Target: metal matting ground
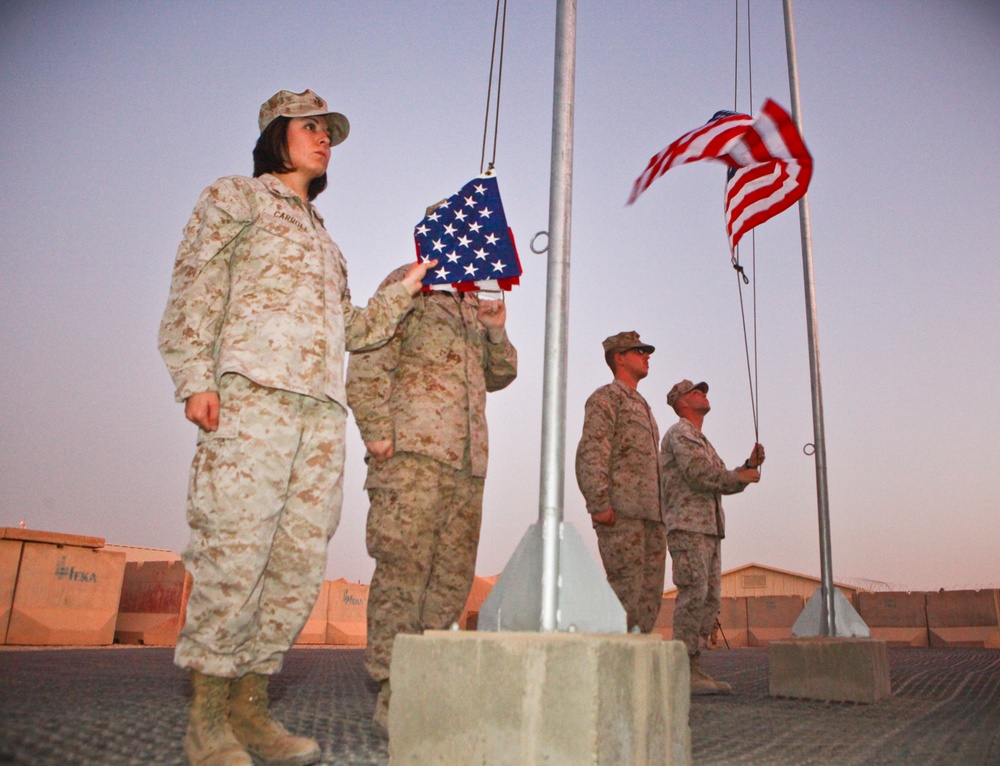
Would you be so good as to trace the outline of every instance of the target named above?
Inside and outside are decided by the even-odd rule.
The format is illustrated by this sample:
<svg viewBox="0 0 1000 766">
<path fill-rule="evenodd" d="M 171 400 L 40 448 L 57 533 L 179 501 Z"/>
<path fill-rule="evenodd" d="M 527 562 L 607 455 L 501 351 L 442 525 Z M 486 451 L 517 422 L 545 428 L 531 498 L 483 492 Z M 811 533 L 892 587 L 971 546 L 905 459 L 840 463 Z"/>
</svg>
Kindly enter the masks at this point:
<svg viewBox="0 0 1000 766">
<path fill-rule="evenodd" d="M 772 698 L 768 694 L 768 656 L 764 648 L 708 652 L 702 664 L 715 677 L 733 684 L 733 696 L 693 698 L 690 718 L 694 764 L 787 765 L 930 765 L 966 766 L 1000 764 L 1000 651 L 971 649 L 890 649 L 889 656 L 893 698 L 869 705 Z M 147 766 L 184 764 L 182 746 L 189 689 L 186 675 L 172 664 L 172 649 L 131 647 L 84 649 L 22 649 L 0 648 L 0 763 L 22 766 Z M 292 731 L 317 738 L 323 748 L 323 766 L 384 766 L 388 760 L 387 742 L 373 730 L 370 719 L 377 690 L 364 671 L 362 649 L 296 648 L 288 654 L 284 671 L 272 682 L 272 709 Z"/>
</svg>

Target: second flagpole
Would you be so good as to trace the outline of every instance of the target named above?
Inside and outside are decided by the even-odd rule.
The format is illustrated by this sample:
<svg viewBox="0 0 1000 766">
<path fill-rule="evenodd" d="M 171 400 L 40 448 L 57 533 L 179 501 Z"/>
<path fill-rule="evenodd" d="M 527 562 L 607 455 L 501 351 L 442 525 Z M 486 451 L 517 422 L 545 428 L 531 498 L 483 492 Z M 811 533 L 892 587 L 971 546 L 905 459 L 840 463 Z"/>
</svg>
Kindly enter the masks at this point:
<svg viewBox="0 0 1000 766">
<path fill-rule="evenodd" d="M 559 555 L 559 531 L 563 517 L 565 470 L 565 441 L 570 242 L 572 195 L 573 133 L 575 80 L 576 0 L 558 0 L 557 7 L 549 218 L 547 293 L 544 368 L 539 514 L 543 540 L 541 626 L 546 633 L 557 629 Z"/>
</svg>

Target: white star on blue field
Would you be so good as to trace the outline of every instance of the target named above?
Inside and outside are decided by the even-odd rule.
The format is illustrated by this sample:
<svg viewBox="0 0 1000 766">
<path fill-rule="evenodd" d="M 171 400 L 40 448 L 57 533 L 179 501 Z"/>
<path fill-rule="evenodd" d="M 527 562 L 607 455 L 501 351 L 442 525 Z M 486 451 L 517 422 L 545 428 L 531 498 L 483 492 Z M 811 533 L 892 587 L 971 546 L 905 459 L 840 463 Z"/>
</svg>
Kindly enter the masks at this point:
<svg viewBox="0 0 1000 766">
<path fill-rule="evenodd" d="M 439 265 L 425 276 L 424 284 L 439 289 L 450 287 L 461 290 L 510 288 L 511 280 L 520 276 L 521 268 L 503 209 L 496 176 L 485 176 L 471 180 L 456 193 L 433 209 L 414 229 L 421 261 L 437 259 Z"/>
</svg>

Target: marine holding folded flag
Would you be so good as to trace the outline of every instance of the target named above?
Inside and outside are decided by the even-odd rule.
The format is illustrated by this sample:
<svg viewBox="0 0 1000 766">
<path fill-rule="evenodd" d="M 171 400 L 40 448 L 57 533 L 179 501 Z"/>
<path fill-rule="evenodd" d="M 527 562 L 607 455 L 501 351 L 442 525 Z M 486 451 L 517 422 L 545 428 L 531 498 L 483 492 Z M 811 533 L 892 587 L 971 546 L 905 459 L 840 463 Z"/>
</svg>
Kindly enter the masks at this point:
<svg viewBox="0 0 1000 766">
<path fill-rule="evenodd" d="M 184 626 L 176 644 L 175 663 L 191 671 L 193 694 L 184 746 L 192 766 L 253 766 L 248 750 L 270 764 L 304 766 L 318 762 L 322 754 L 315 740 L 290 735 L 268 712 L 267 679 L 278 670 L 313 608 L 325 570 L 327 545 L 340 520 L 347 410 L 343 374 L 345 351 L 386 341 L 410 306 L 430 262 L 416 265 L 377 293 L 363 310 L 352 305 L 344 258 L 311 202 L 326 186 L 330 149 L 348 136 L 349 122 L 308 89 L 300 94 L 282 90 L 261 106 L 258 124 L 261 132 L 254 153 L 254 177 L 230 176 L 214 182 L 199 198 L 178 250 L 170 294 L 159 332 L 159 347 L 189 419 L 199 427 L 197 452 L 191 470 L 187 514 L 192 536 L 183 558 L 194 579 Z"/>
<path fill-rule="evenodd" d="M 393 641 L 396 634 L 446 628 L 459 619 L 474 579 L 488 454 L 486 393 L 506 388 L 517 376 L 517 355 L 505 332 L 506 303 L 479 298 L 482 275 L 516 277 L 512 269 L 504 273 L 501 257 L 485 252 L 508 233 L 499 204 L 472 190 L 432 207 L 416 229 L 417 246 L 438 247 L 440 273 L 429 272 L 425 281 L 437 283 L 414 298 L 414 306 L 386 346 L 350 355 L 346 386 L 348 401 L 368 451 L 366 488 L 370 502 L 366 533 L 367 552 L 377 561 L 369 592 L 366 667 L 380 687 L 373 721 L 387 731 L 391 689 L 389 676 Z M 467 236 L 458 230 L 464 219 L 482 236 L 482 242 L 459 242 Z M 404 265 L 388 275 L 379 289 L 388 290 L 408 271 Z M 490 235 L 483 212 L 502 228 Z M 461 267 L 464 277 L 455 266 L 462 256 L 470 268 Z M 440 230 L 431 236 L 427 230 L 436 224 Z M 490 264 L 488 270 L 478 270 L 477 264 Z"/>
</svg>

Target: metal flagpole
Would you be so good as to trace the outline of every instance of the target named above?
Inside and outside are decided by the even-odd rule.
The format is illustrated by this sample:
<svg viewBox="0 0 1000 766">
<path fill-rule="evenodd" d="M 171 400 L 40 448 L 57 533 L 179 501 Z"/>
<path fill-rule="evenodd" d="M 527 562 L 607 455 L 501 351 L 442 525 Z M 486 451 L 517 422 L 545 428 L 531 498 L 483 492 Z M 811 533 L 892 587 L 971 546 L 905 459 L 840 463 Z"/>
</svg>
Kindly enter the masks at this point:
<svg viewBox="0 0 1000 766">
<path fill-rule="evenodd" d="M 607 633 L 625 633 L 627 626 L 626 614 L 600 566 L 596 566 L 573 525 L 563 521 L 565 454 L 568 313 L 576 32 L 576 0 L 557 0 L 551 167 L 547 250 L 548 258 L 539 511 L 538 521 L 529 528 L 480 609 L 478 630 Z"/>
<path fill-rule="evenodd" d="M 832 571 L 826 456 L 817 328 L 817 319 L 810 224 L 807 194 L 798 202 L 800 225 L 811 380 L 814 435 L 814 449 L 818 504 L 822 600 L 820 614 L 819 636 L 836 636 L 834 599 L 835 599 Z M 792 0 L 783 0 L 786 46 L 793 119 L 802 134 L 802 124 L 792 9 Z"/>
<path fill-rule="evenodd" d="M 543 554 L 542 561 L 541 630 L 552 633 L 557 627 L 559 563 L 559 530 L 563 519 L 564 485 L 570 233 L 571 226 L 574 98 L 575 86 L 576 0 L 557 0 L 556 37 L 550 189 L 546 323 L 544 360 L 543 409 L 539 520 L 542 528 Z"/>
<path fill-rule="evenodd" d="M 624 633 L 627 625 L 625 612 L 601 568 L 596 567 L 577 532 L 563 520 L 565 457 L 568 311 L 576 34 L 576 0 L 557 0 L 554 78 L 552 142 L 547 253 L 547 277 L 539 515 L 538 522 L 531 525 L 481 607 L 478 625 L 479 630 L 556 632 L 562 630 L 592 633 Z"/>
</svg>

